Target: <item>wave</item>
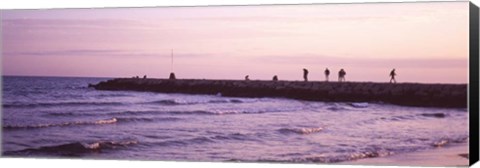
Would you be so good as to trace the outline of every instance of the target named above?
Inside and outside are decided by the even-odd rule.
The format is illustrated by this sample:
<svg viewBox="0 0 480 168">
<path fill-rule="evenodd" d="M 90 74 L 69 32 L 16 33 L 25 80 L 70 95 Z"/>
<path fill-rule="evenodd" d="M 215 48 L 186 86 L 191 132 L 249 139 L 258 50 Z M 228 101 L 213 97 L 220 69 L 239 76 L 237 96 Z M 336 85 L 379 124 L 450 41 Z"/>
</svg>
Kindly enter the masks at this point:
<svg viewBox="0 0 480 168">
<path fill-rule="evenodd" d="M 358 122 L 353 124 L 364 125 L 369 125 L 384 122 L 402 122 L 410 120 L 414 120 L 419 119 L 418 115 L 394 115 L 396 116 L 382 117 L 378 117 L 362 121 Z"/>
<path fill-rule="evenodd" d="M 364 102 L 360 103 L 349 103 L 349 105 L 355 108 L 365 108 L 369 107 L 369 104 L 367 102 Z"/>
<path fill-rule="evenodd" d="M 151 110 L 147 111 L 128 111 L 108 112 L 103 113 L 101 112 L 54 112 L 46 114 L 46 115 L 53 116 L 127 116 L 148 115 L 155 115 L 176 114 L 215 114 L 215 112 L 198 110 L 192 111 L 160 111 Z"/>
<path fill-rule="evenodd" d="M 113 124 L 131 122 L 138 122 L 143 123 L 147 122 L 166 121 L 175 121 L 182 120 L 181 118 L 171 117 L 159 117 L 161 118 L 155 117 L 156 118 L 148 117 L 114 117 L 114 118 L 92 121 L 79 121 L 75 122 L 53 123 L 48 124 L 26 125 L 7 125 L 3 126 L 4 131 L 5 130 L 27 129 L 37 129 L 41 128 L 58 127 L 78 126 L 85 125 L 96 125 Z"/>
<path fill-rule="evenodd" d="M 335 105 L 328 107 L 327 106 L 327 110 L 334 111 L 347 111 L 351 109 L 344 106 L 335 104 Z"/>
<path fill-rule="evenodd" d="M 98 113 L 82 112 L 48 112 L 50 113 L 46 113 L 45 115 L 52 116 L 91 116 L 104 115 L 104 113 Z"/>
<path fill-rule="evenodd" d="M 161 100 L 144 103 L 147 104 L 151 104 L 166 105 L 186 105 L 195 104 L 197 103 L 183 102 L 177 100 L 169 99 L 167 100 Z"/>
<path fill-rule="evenodd" d="M 280 133 L 289 134 L 293 133 L 298 134 L 304 135 L 320 132 L 324 129 L 320 127 L 315 127 L 317 128 L 283 128 L 278 130 Z"/>
<path fill-rule="evenodd" d="M 163 111 L 157 110 L 135 111 L 125 111 L 103 112 L 90 112 L 92 111 L 84 112 L 49 112 L 44 115 L 48 116 L 64 116 L 68 117 L 73 116 L 126 116 L 149 115 L 168 115 L 166 114 L 175 115 L 221 115 L 244 114 L 257 114 L 273 112 L 285 112 L 296 111 L 304 109 L 303 107 L 294 107 L 292 108 L 273 108 L 257 109 L 253 108 L 247 109 L 218 109 L 204 110 L 182 111 Z"/>
<path fill-rule="evenodd" d="M 301 110 L 305 108 L 301 107 L 295 107 L 293 108 L 272 108 L 258 109 L 254 108 L 246 109 L 218 109 L 204 110 L 184 111 L 167 111 L 164 113 L 175 114 L 190 114 L 211 115 L 223 115 L 244 114 L 257 114 L 275 112 L 287 112 Z"/>
<path fill-rule="evenodd" d="M 226 103 L 244 103 L 246 102 L 238 99 L 225 99 L 216 100 L 202 101 L 193 101 L 191 102 L 178 100 L 172 99 L 167 99 L 165 100 L 160 100 L 143 103 L 144 104 L 149 104 L 164 105 L 168 106 L 181 105 L 186 105 L 205 104 L 209 104 Z"/>
<path fill-rule="evenodd" d="M 421 117 L 426 117 L 439 118 L 443 118 L 448 117 L 448 114 L 442 113 L 421 113 L 423 114 L 407 115 L 399 115 L 388 117 L 381 117 L 370 120 L 369 121 L 369 122 L 384 121 L 397 121 L 414 120 L 421 119 Z M 367 121 L 363 122 L 366 123 L 367 123 Z"/>
<path fill-rule="evenodd" d="M 206 110 L 186 111 L 170 111 L 166 113 L 175 114 L 180 114 L 178 115 L 185 114 L 190 114 L 209 115 L 224 115 L 243 114 L 258 114 L 270 112 L 277 112 L 290 111 L 287 109 L 216 109 L 218 110 L 212 109 L 214 110 Z"/>
<path fill-rule="evenodd" d="M 47 102 L 49 103 L 46 102 L 42 103 L 18 103 L 6 104 L 2 104 L 3 108 L 27 108 L 46 107 L 65 106 L 82 106 L 93 105 L 97 106 L 104 105 L 123 105 L 123 103 L 117 102 Z"/>
<path fill-rule="evenodd" d="M 118 122 L 117 118 L 110 118 L 112 119 L 108 119 L 93 121 L 81 121 L 73 122 L 55 123 L 47 124 L 27 125 L 7 125 L 3 126 L 4 131 L 5 130 L 20 129 L 35 129 L 39 128 L 58 127 L 63 127 L 81 125 L 97 125 L 110 124 L 114 124 Z"/>
<path fill-rule="evenodd" d="M 175 115 L 215 115 L 216 113 L 212 111 L 199 110 L 189 111 L 158 111 L 152 110 L 154 111 L 124 111 L 118 112 L 98 113 L 82 113 L 78 114 L 72 113 L 65 113 L 65 115 L 95 115 L 122 116 L 128 116 L 147 115 L 164 115 L 168 114 Z M 178 118 L 170 117 L 173 119 L 180 119 Z M 55 114 L 58 115 L 60 114 Z"/>
<path fill-rule="evenodd" d="M 288 111 L 288 109 L 254 109 L 250 110 L 246 109 L 238 109 L 240 110 L 232 109 L 220 109 L 216 110 L 215 109 L 211 110 L 204 110 L 182 111 L 130 111 L 120 112 L 104 113 L 107 115 L 138 115 L 142 114 L 155 115 L 162 115 L 166 114 L 177 115 L 224 115 L 243 114 L 257 114 L 271 112 L 277 112 Z"/>
<path fill-rule="evenodd" d="M 355 160 L 367 158 L 383 157 L 388 156 L 393 154 L 395 153 L 390 151 L 384 150 L 376 150 L 372 151 L 368 151 L 357 153 L 350 154 L 346 159 L 347 160 Z M 340 161 L 342 161 L 341 159 Z"/>
<path fill-rule="evenodd" d="M 100 153 L 104 150 L 108 150 L 120 148 L 125 148 L 131 145 L 139 144 L 137 140 L 130 140 L 128 141 L 102 141 L 90 143 L 86 143 L 78 142 L 63 144 L 51 146 L 45 146 L 37 148 L 29 148 L 21 150 L 15 151 L 9 151 L 3 152 L 3 155 L 10 156 L 34 155 L 42 155 L 65 156 L 79 156 L 90 153 Z"/>
<path fill-rule="evenodd" d="M 65 86 L 67 87 L 63 87 L 63 89 L 72 90 L 79 90 L 86 89 L 89 87 L 83 86 Z"/>
<path fill-rule="evenodd" d="M 237 99 L 228 99 L 226 100 L 211 100 L 206 102 L 209 103 L 213 103 L 211 104 L 218 103 L 246 103 L 246 101 L 244 101 Z M 255 102 L 254 100 L 253 102 Z"/>
<path fill-rule="evenodd" d="M 100 98 L 116 97 L 129 97 L 132 95 L 117 93 L 111 93 L 109 94 L 101 94 L 95 95 L 95 97 Z"/>
<path fill-rule="evenodd" d="M 120 117 L 116 119 L 120 122 L 147 122 L 164 121 L 175 121 L 182 120 L 181 118 L 171 117 L 154 118 L 143 118 L 139 117 L 123 118 Z"/>
<path fill-rule="evenodd" d="M 387 156 L 394 154 L 394 152 L 392 152 L 384 150 L 373 150 L 371 151 L 366 151 L 336 156 L 317 156 L 301 158 L 292 159 L 291 162 L 299 162 L 303 163 L 307 162 L 320 163 L 336 163 L 341 162 L 350 161 L 368 158 L 384 157 Z"/>
<path fill-rule="evenodd" d="M 347 111 L 358 110 L 370 107 L 370 104 L 366 102 L 362 102 L 358 103 L 359 102 L 355 103 L 356 102 L 352 103 L 334 103 L 328 106 L 326 109 L 332 111 Z"/>
<path fill-rule="evenodd" d="M 130 116 L 135 115 L 133 116 L 142 115 L 159 115 L 169 113 L 169 111 L 163 111 L 150 110 L 146 111 L 126 111 L 106 112 L 96 112 L 92 111 L 84 112 L 50 112 L 44 115 L 51 116 L 64 116 L 68 117 L 75 116 Z M 116 119 L 121 119 L 119 118 L 118 118 Z"/>
<path fill-rule="evenodd" d="M 160 146 L 181 146 L 183 147 L 187 145 L 201 144 L 208 143 L 216 143 L 224 141 L 238 141 L 242 142 L 249 141 L 257 141 L 257 139 L 253 138 L 256 136 L 250 136 L 245 134 L 237 133 L 233 133 L 231 134 L 222 135 L 208 136 L 204 136 L 187 139 L 168 140 L 149 144 L 151 145 Z"/>
<path fill-rule="evenodd" d="M 221 141 L 242 141 L 240 142 L 249 141 L 259 141 L 259 139 L 255 138 L 261 136 L 262 135 L 256 134 L 248 134 L 236 133 L 232 133 L 230 134 L 226 134 L 218 135 L 211 137 L 211 139 Z"/>
<path fill-rule="evenodd" d="M 236 99 L 232 99 L 228 101 L 231 103 L 244 103 L 244 101 Z"/>
<path fill-rule="evenodd" d="M 431 146 L 436 147 L 443 147 L 453 143 L 464 143 L 468 141 L 469 139 L 468 135 L 463 137 L 449 138 L 441 138 L 435 141 L 431 144 Z"/>
<path fill-rule="evenodd" d="M 373 150 L 369 151 L 357 152 L 353 153 L 333 156 L 315 156 L 301 157 L 286 159 L 263 159 L 253 160 L 233 159 L 226 160 L 228 161 L 243 162 L 241 161 L 250 162 L 266 162 L 273 163 L 271 162 L 290 163 L 335 163 L 355 160 L 369 158 L 383 157 L 388 156 L 393 154 L 395 153 L 390 151 L 384 150 Z"/>
<path fill-rule="evenodd" d="M 347 153 L 339 154 L 328 155 L 320 154 L 317 156 L 298 156 L 302 154 L 293 153 L 295 154 L 282 154 L 275 156 L 272 158 L 254 160 L 234 159 L 227 160 L 227 161 L 244 162 L 271 162 L 294 163 L 335 163 L 344 162 L 362 159 L 384 157 L 400 153 L 409 153 L 429 149 L 428 147 L 422 146 L 404 149 L 384 148 L 377 146 L 371 146 L 357 151 L 351 151 Z M 467 142 L 469 138 L 466 134 L 465 136 L 456 137 L 452 138 L 441 138 L 433 142 L 432 145 L 434 147 L 441 147 L 446 146 L 451 143 L 463 143 Z M 288 156 L 290 158 L 284 158 Z"/>
<path fill-rule="evenodd" d="M 137 115 L 141 114 L 158 115 L 166 114 L 177 115 L 217 115 L 238 114 L 243 114 L 260 113 L 269 112 L 272 110 L 195 110 L 191 111 L 132 111 L 118 112 L 108 113 L 110 116 L 110 114 L 119 115 Z"/>
<path fill-rule="evenodd" d="M 154 143 L 153 144 L 157 146 L 182 146 L 182 147 L 187 145 L 198 144 L 208 143 L 212 143 L 215 142 L 211 139 L 207 137 L 199 137 L 195 138 L 187 139 L 175 140 L 171 140 Z"/>
</svg>

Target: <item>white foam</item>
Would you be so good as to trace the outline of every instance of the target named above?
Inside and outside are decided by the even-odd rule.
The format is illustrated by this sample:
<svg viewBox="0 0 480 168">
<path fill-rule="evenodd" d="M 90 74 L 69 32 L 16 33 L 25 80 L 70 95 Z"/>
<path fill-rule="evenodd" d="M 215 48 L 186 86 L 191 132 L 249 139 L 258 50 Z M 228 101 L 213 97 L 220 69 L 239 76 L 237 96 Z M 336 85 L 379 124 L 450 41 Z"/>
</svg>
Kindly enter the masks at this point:
<svg viewBox="0 0 480 168">
<path fill-rule="evenodd" d="M 323 130 L 323 128 L 319 127 L 315 127 L 313 128 L 284 128 L 279 130 L 279 131 L 284 132 L 291 132 L 293 133 L 305 135 L 314 133 L 319 132 Z"/>
<path fill-rule="evenodd" d="M 362 102 L 360 103 L 351 103 L 349 104 L 353 107 L 360 108 L 367 108 L 369 105 L 370 104 L 366 102 Z"/>
<path fill-rule="evenodd" d="M 96 124 L 112 124 L 117 122 L 117 119 L 116 118 L 112 118 L 112 119 L 103 120 L 99 120 L 94 123 Z"/>
</svg>

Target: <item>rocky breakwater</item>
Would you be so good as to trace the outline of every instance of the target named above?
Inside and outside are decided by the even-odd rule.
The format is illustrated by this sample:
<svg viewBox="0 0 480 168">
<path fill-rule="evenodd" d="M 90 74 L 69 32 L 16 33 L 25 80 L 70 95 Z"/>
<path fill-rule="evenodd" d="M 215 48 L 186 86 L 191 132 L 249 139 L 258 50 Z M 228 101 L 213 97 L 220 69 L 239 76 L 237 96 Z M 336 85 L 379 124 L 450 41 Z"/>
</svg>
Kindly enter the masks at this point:
<svg viewBox="0 0 480 168">
<path fill-rule="evenodd" d="M 408 83 L 399 83 L 395 84 L 387 83 L 357 82 L 314 82 L 292 81 L 268 81 L 252 80 L 248 81 L 242 80 L 208 80 L 186 79 L 168 80 L 170 79 L 144 79 L 120 78 L 106 81 L 91 85 L 90 86 L 98 90 L 117 90 L 144 91 L 168 93 L 205 94 L 219 95 L 233 97 L 275 97 L 288 98 L 313 101 L 338 102 L 366 102 L 387 103 L 399 105 L 429 107 L 467 108 L 467 84 L 430 84 Z"/>
</svg>

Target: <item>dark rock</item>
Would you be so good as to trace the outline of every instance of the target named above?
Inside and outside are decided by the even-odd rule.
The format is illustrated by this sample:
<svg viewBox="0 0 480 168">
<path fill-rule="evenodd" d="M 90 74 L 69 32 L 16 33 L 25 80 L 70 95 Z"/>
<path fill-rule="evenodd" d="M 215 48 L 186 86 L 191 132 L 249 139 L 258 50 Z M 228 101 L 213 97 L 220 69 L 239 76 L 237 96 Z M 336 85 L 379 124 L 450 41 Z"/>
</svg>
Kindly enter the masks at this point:
<svg viewBox="0 0 480 168">
<path fill-rule="evenodd" d="M 114 79 L 94 84 L 89 84 L 88 87 L 93 87 L 98 90 L 119 90 L 148 91 L 166 93 L 207 94 L 215 94 L 221 92 L 223 96 L 240 97 L 279 97 L 315 101 L 367 102 L 382 102 L 400 105 L 410 106 L 433 107 L 460 108 L 466 108 L 467 104 L 467 84 L 426 84 L 398 83 L 394 85 L 386 83 L 336 82 L 311 82 L 289 81 L 266 81 L 252 80 L 248 81 L 240 80 L 205 80 L 177 79 L 172 72 L 169 79 L 144 79 L 126 78 Z M 421 114 L 427 117 L 431 117 L 442 118 L 447 117 L 442 113 L 436 114 Z M 448 88 L 448 92 L 442 90 Z"/>
<path fill-rule="evenodd" d="M 464 154 L 460 154 L 458 155 L 467 159 L 469 159 L 469 154 L 467 153 L 462 153 Z"/>
<path fill-rule="evenodd" d="M 442 113 L 424 113 L 420 115 L 423 115 L 421 116 L 430 117 L 441 118 L 445 118 L 446 116 L 446 114 Z"/>
</svg>

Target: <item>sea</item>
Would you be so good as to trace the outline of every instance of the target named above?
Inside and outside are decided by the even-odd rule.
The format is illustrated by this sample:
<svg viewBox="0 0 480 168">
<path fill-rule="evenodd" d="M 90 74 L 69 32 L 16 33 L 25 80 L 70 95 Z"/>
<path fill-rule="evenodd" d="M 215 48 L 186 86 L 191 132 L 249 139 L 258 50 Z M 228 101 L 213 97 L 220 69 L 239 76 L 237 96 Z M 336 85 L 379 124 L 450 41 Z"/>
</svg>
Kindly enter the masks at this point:
<svg viewBox="0 0 480 168">
<path fill-rule="evenodd" d="M 95 84 L 110 78 L 53 77 L 28 77 L 2 76 L 2 156 L 8 157 L 65 158 L 182 161 L 257 162 L 320 163 L 338 163 L 361 159 L 387 156 L 446 147 L 457 144 L 468 143 L 468 110 L 464 108 L 430 108 L 401 106 L 382 103 L 323 102 L 307 101 L 282 98 L 248 98 L 226 97 L 219 95 L 172 94 L 130 91 L 103 91 L 88 87 L 89 84 Z"/>
</svg>

